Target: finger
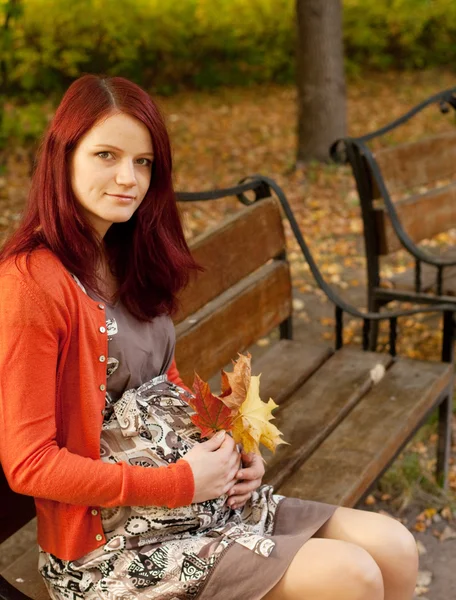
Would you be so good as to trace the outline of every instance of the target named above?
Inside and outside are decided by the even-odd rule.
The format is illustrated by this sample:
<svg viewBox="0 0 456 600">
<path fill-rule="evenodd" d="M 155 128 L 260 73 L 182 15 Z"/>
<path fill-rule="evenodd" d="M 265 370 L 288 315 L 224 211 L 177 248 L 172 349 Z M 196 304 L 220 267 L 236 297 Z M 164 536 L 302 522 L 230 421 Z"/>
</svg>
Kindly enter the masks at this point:
<svg viewBox="0 0 456 600">
<path fill-rule="evenodd" d="M 220 449 L 223 449 L 223 451 L 228 453 L 232 452 L 235 448 L 235 443 L 233 439 L 230 435 L 225 435 L 225 437 L 222 444 L 221 443 Z"/>
<path fill-rule="evenodd" d="M 239 470 L 237 475 L 238 479 L 251 479 L 262 478 L 265 472 L 263 464 L 261 462 L 257 462 L 251 466 L 246 468 L 244 467 Z"/>
<path fill-rule="evenodd" d="M 257 479 L 260 477 L 260 473 L 254 468 L 243 468 L 238 470 L 236 474 L 236 478 L 240 480 L 250 480 Z"/>
<path fill-rule="evenodd" d="M 243 463 L 247 466 L 250 466 L 255 460 L 256 454 L 252 452 L 248 453 L 245 453 L 244 450 L 241 454 L 242 459 Z"/>
<path fill-rule="evenodd" d="M 232 479 L 225 485 L 224 489 L 223 494 L 228 494 L 228 493 L 234 486 L 237 482 L 237 480 L 236 479 Z"/>
<path fill-rule="evenodd" d="M 204 446 L 207 451 L 214 451 L 222 447 L 225 439 L 230 436 L 226 436 L 226 432 L 222 430 L 216 433 L 218 434 L 213 435 L 210 439 L 206 441 L 201 443 L 201 446 Z"/>
<path fill-rule="evenodd" d="M 243 495 L 255 491 L 261 484 L 261 479 L 251 481 L 247 482 L 237 482 L 233 488 L 229 492 L 229 496 Z"/>
<path fill-rule="evenodd" d="M 238 508 L 242 506 L 251 498 L 251 494 L 243 494 L 245 495 L 231 497 L 228 501 L 227 503 L 230 507 L 234 509 Z"/>
</svg>

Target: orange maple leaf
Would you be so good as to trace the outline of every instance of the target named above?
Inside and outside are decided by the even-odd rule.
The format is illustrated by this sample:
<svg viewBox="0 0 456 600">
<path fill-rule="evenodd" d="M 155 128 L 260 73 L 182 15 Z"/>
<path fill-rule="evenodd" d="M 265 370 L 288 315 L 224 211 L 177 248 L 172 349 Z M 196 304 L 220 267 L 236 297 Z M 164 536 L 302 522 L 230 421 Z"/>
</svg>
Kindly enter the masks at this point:
<svg viewBox="0 0 456 600">
<path fill-rule="evenodd" d="M 222 401 L 231 409 L 238 410 L 246 398 L 250 383 L 251 375 L 251 356 L 248 352 L 246 355 L 239 354 L 238 360 L 233 362 L 233 373 L 228 373 L 222 370 Z"/>
<path fill-rule="evenodd" d="M 230 431 L 233 427 L 232 411 L 223 402 L 221 398 L 212 394 L 208 383 L 205 382 L 195 373 L 193 388 L 195 395 L 189 402 L 197 414 L 191 416 L 192 421 L 201 431 L 202 437 L 208 437 L 210 434 L 220 430 Z"/>
</svg>

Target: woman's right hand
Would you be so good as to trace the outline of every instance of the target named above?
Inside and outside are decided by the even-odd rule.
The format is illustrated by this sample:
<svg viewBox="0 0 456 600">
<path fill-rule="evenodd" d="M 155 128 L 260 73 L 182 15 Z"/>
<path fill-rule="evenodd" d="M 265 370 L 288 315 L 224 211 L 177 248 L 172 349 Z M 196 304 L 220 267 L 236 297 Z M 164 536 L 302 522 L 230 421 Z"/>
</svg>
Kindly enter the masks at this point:
<svg viewBox="0 0 456 600">
<path fill-rule="evenodd" d="M 222 430 L 207 441 L 196 444 L 183 458 L 190 464 L 194 478 L 194 491 L 193 503 L 201 502 L 219 497 L 228 492 L 236 482 L 235 476 L 239 468 L 240 456 L 234 440 Z"/>
</svg>

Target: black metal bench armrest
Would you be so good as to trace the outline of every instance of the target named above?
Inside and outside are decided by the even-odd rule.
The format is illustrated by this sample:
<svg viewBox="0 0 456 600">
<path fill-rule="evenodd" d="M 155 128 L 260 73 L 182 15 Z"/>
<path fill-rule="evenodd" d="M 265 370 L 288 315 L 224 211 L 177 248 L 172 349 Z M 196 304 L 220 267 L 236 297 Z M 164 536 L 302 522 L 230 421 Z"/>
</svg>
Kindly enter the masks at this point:
<svg viewBox="0 0 456 600">
<path fill-rule="evenodd" d="M 370 322 L 390 320 L 390 341 L 393 347 L 389 351 L 395 355 L 395 333 L 397 318 L 424 313 L 440 313 L 444 315 L 444 326 L 445 332 L 443 345 L 449 353 L 450 342 L 445 338 L 453 339 L 454 320 L 453 315 L 455 309 L 454 305 L 439 304 L 403 310 L 376 312 L 362 311 L 341 298 L 325 280 L 313 257 L 311 252 L 304 238 L 284 192 L 276 182 L 270 178 L 260 175 L 255 175 L 244 178 L 236 187 L 205 192 L 178 193 L 177 198 L 182 201 L 210 200 L 235 195 L 243 204 L 248 205 L 270 196 L 272 191 L 278 199 L 290 224 L 293 233 L 308 264 L 314 278 L 319 286 L 336 307 L 336 348 L 342 347 L 342 314 L 345 312 L 364 321 L 363 338 L 363 347 L 367 349 Z M 244 194 L 248 189 L 255 193 L 254 200 L 249 200 Z"/>
<path fill-rule="evenodd" d="M 369 165 L 373 176 L 377 185 L 391 221 L 393 228 L 403 247 L 418 260 L 437 267 L 444 267 L 456 265 L 456 260 L 452 259 L 437 257 L 426 252 L 412 241 L 404 229 L 398 216 L 396 208 L 392 201 L 383 177 L 376 160 L 371 151 L 367 146 L 362 138 L 343 138 L 335 142 L 331 148 L 332 157 L 339 162 L 349 162 L 352 166 L 355 173 L 356 163 L 359 162 L 357 155 L 363 158 Z M 348 156 L 345 161 L 343 156 Z"/>
<path fill-rule="evenodd" d="M 354 173 L 358 188 L 364 184 L 358 180 L 357 174 L 360 168 L 360 159 L 364 159 L 368 164 L 383 199 L 394 230 L 404 248 L 419 261 L 438 267 L 456 266 L 456 260 L 436 257 L 426 252 L 415 244 L 406 233 L 402 226 L 382 175 L 374 156 L 366 143 L 387 133 L 408 121 L 431 104 L 438 103 L 442 112 L 447 112 L 452 108 L 456 111 L 456 86 L 433 95 L 387 125 L 374 131 L 359 137 L 347 137 L 336 140 L 330 147 L 330 155 L 334 161 L 340 164 L 350 164 Z"/>
</svg>

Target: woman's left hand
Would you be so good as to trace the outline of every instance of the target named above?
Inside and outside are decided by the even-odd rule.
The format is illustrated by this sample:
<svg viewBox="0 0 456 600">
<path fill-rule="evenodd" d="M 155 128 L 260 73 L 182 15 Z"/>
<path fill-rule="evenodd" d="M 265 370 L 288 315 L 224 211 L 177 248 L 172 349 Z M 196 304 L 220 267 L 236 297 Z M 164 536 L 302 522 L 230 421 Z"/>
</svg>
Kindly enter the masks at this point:
<svg viewBox="0 0 456 600">
<path fill-rule="evenodd" d="M 260 455 L 253 453 L 247 453 L 241 452 L 242 466 L 236 475 L 237 482 L 228 493 L 229 497 L 227 502 L 231 509 L 236 509 L 242 507 L 252 495 L 252 492 L 256 490 L 261 484 L 265 470 L 263 461 Z"/>
</svg>

